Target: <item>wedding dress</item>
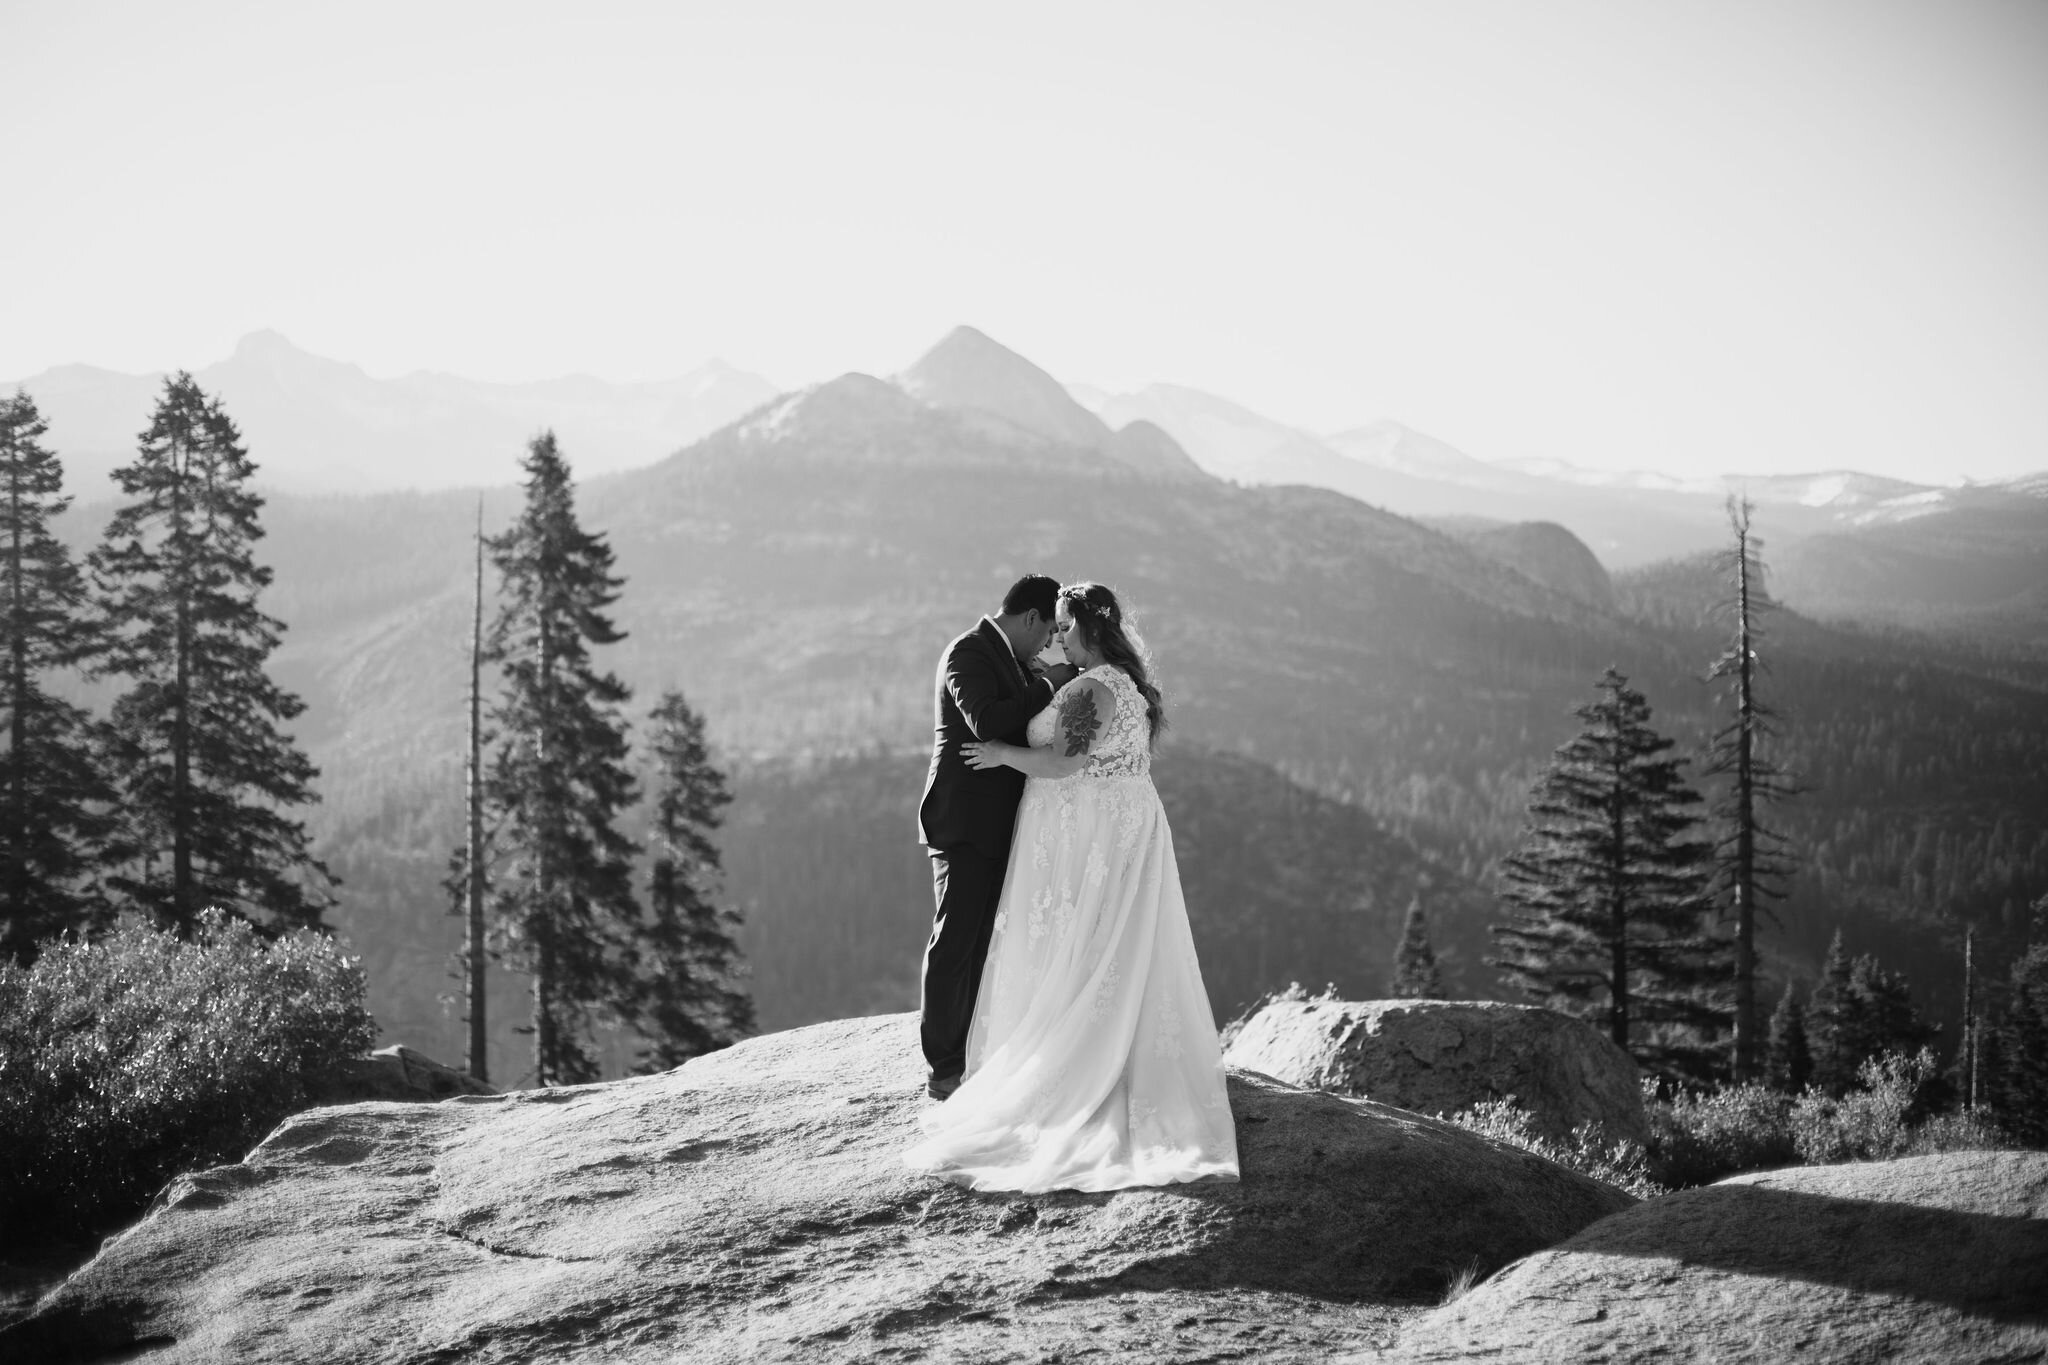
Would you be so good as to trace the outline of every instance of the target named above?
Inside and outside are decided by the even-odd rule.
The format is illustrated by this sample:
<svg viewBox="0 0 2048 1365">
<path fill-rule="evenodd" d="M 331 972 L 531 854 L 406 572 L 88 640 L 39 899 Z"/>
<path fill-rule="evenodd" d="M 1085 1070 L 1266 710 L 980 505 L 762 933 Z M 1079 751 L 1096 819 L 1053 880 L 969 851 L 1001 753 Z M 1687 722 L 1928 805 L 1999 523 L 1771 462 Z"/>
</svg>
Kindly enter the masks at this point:
<svg viewBox="0 0 2048 1365">
<path fill-rule="evenodd" d="M 905 1164 L 975 1189 L 1038 1191 L 1060 1188 L 1091 1190 L 1238 1178 L 1237 1149 L 1213 1017 L 1200 976 L 1167 823 L 1150 775 L 1150 745 L 1143 697 L 1121 668 L 1101 664 L 1083 674 L 1108 686 L 1115 706 L 1084 770 L 1062 779 L 1027 781 L 969 1036 L 965 1080 L 952 1096 L 920 1119 L 925 1137 L 904 1155 Z M 1026 735 L 1035 748 L 1052 742 L 1058 700 L 1032 720 Z"/>
</svg>

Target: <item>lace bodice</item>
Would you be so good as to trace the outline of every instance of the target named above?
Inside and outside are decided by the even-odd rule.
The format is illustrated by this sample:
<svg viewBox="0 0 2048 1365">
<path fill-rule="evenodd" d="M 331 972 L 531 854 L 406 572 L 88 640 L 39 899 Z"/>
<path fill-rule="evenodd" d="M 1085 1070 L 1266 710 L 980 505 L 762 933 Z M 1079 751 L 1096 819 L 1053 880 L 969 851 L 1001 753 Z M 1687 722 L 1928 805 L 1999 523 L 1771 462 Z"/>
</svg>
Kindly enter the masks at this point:
<svg viewBox="0 0 2048 1365">
<path fill-rule="evenodd" d="M 1088 765 L 1074 776 L 1084 778 L 1113 778 L 1149 775 L 1150 749 L 1145 700 L 1130 677 L 1114 664 L 1100 664 L 1079 675 L 1055 696 L 1054 703 L 1036 714 L 1027 727 L 1027 740 L 1032 747 L 1050 747 L 1055 740 L 1059 700 L 1069 690 L 1092 678 L 1108 687 L 1115 704 L 1092 751 Z"/>
</svg>

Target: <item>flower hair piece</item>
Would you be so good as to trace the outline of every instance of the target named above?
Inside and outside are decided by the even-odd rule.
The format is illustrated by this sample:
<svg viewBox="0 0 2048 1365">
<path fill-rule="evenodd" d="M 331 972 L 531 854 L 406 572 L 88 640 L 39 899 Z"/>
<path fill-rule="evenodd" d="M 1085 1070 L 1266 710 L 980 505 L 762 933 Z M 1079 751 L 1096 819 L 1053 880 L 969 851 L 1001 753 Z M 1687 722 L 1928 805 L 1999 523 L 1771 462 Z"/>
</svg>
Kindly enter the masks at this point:
<svg viewBox="0 0 2048 1365">
<path fill-rule="evenodd" d="M 1115 624 L 1120 624 L 1120 610 L 1114 601 L 1104 604 L 1092 602 L 1082 595 L 1075 595 L 1068 598 L 1070 610 L 1079 610 L 1092 617 Z"/>
</svg>

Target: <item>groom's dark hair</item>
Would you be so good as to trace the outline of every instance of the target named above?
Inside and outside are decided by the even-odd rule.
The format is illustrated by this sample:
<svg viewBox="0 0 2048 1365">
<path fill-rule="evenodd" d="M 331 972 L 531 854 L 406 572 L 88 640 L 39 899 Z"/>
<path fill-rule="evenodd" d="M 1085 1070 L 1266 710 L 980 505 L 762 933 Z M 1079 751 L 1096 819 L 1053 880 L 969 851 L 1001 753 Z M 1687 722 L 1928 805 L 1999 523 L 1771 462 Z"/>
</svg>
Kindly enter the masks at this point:
<svg viewBox="0 0 2048 1365">
<path fill-rule="evenodd" d="M 1001 601 L 1004 615 L 1019 615 L 1032 610 L 1038 611 L 1042 619 L 1051 620 L 1055 614 L 1060 585 L 1056 580 L 1039 574 L 1028 574 L 1016 581 Z"/>
</svg>

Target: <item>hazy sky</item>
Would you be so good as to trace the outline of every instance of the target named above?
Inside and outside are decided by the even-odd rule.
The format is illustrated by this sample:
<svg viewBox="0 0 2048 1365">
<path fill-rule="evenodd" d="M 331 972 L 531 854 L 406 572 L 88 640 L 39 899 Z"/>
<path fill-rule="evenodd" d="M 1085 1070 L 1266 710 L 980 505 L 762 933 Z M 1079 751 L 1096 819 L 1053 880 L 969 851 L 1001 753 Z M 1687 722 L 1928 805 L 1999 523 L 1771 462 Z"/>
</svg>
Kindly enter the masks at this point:
<svg viewBox="0 0 2048 1365">
<path fill-rule="evenodd" d="M 1122 389 L 1160 380 L 1213 390 L 1286 422 L 1325 431 L 1391 415 L 1485 458 L 1552 457 L 1590 466 L 1764 472 L 1844 466 L 1936 480 L 2048 469 L 2048 4 L 2038 0 L 1668 0 L 1351 3 L 709 4 L 108 4 L 0 0 L 0 122 L 8 184 L 0 225 L 0 377 L 78 360 L 129 371 L 206 365 L 258 327 L 384 376 L 424 367 L 489 379 L 669 377 L 715 356 L 787 384 L 901 368 L 956 322 L 970 322 L 1066 379 Z"/>
</svg>

